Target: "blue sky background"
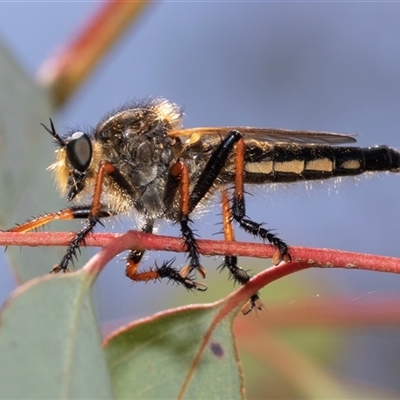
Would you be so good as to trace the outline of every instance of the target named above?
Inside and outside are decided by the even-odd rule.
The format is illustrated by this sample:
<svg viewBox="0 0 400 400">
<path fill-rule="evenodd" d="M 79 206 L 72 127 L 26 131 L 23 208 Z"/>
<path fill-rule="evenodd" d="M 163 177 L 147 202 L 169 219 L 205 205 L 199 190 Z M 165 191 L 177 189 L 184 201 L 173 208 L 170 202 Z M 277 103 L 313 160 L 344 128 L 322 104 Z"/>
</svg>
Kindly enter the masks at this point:
<svg viewBox="0 0 400 400">
<path fill-rule="evenodd" d="M 183 106 L 185 111 L 185 126 L 242 125 L 318 130 L 359 134 L 358 143 L 364 147 L 383 143 L 400 149 L 400 3 L 262 3 L 208 3 L 153 3 L 106 57 L 90 78 L 56 117 L 59 130 L 76 125 L 93 125 L 105 113 L 129 100 L 152 96 L 163 96 Z M 324 247 L 400 257 L 399 176 L 382 174 L 359 180 L 351 178 L 322 185 L 312 184 L 313 190 L 306 190 L 304 185 L 256 191 L 249 201 L 248 215 L 276 229 L 289 244 L 316 247 Z M 7 2 L 0 2 L 0 38 L 32 76 L 44 59 L 75 34 L 100 4 L 96 2 Z M 101 305 L 99 313 L 105 319 L 143 315 L 165 308 L 165 299 L 170 299 L 179 289 L 163 283 L 131 286 L 124 275 L 122 262 L 106 269 L 98 286 L 97 295 Z M 308 280 L 320 279 L 321 289 L 313 287 L 310 297 L 323 294 L 325 290 L 336 295 L 354 293 L 354 301 L 363 296 L 370 297 L 399 292 L 400 278 L 396 276 L 356 271 L 324 271 L 306 271 L 293 279 Z M 371 379 L 367 364 L 371 363 L 376 337 L 360 334 L 352 345 L 359 363 L 347 366 L 366 380 Z M 397 360 L 400 349 L 393 331 L 387 336 L 379 335 L 380 346 L 376 356 Z M 215 208 L 199 225 L 199 235 L 207 237 L 221 229 L 217 225 L 219 209 Z M 181 302 L 201 301 L 200 296 L 183 293 Z M 361 344 L 370 347 L 367 362 L 363 362 L 365 356 Z M 253 240 L 247 236 L 237 233 L 238 240 Z M 165 229 L 161 232 L 178 234 L 177 230 Z M 53 154 L 44 154 L 50 165 Z M 382 381 L 394 382 L 386 374 Z M 43 170 L 43 179 L 50 179 L 47 172 Z M 67 203 L 61 198 L 59 209 Z M 206 282 L 212 287 L 210 276 Z"/>
</svg>

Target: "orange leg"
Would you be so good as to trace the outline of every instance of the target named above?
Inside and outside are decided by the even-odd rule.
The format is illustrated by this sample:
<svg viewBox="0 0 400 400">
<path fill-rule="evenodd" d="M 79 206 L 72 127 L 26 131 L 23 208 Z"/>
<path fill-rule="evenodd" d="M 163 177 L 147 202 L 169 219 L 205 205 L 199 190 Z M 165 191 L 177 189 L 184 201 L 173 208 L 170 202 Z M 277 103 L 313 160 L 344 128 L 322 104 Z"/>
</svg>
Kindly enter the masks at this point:
<svg viewBox="0 0 400 400">
<path fill-rule="evenodd" d="M 20 225 L 18 225 L 8 230 L 8 232 L 27 232 L 38 228 L 42 226 L 57 220 L 62 220 L 81 219 L 88 218 L 90 211 L 90 206 L 76 206 L 61 210 L 57 212 L 51 213 L 46 214 L 28 221 Z M 102 218 L 106 218 L 115 215 L 113 211 L 100 210 L 98 215 Z"/>
<path fill-rule="evenodd" d="M 126 275 L 134 281 L 146 281 L 166 278 L 182 285 L 189 289 L 194 289 L 202 291 L 206 290 L 206 285 L 192 280 L 189 276 L 192 271 L 196 269 L 205 277 L 205 272 L 199 263 L 199 257 L 197 249 L 197 244 L 194 238 L 193 233 L 188 225 L 189 219 L 189 211 L 190 183 L 188 166 L 183 160 L 179 160 L 171 167 L 170 174 L 171 183 L 177 183 L 177 188 L 180 198 L 180 212 L 179 221 L 181 225 L 182 236 L 188 249 L 189 257 L 191 261 L 189 265 L 183 268 L 179 271 L 172 266 L 172 262 L 164 262 L 161 266 L 149 271 L 138 272 L 139 265 L 144 252 L 138 251 L 132 251 L 128 257 L 126 267 Z"/>
<path fill-rule="evenodd" d="M 49 213 L 44 215 L 28 221 L 21 225 L 16 226 L 8 230 L 10 232 L 27 232 L 38 228 L 53 221 L 58 220 L 68 220 L 76 218 L 74 210 L 70 208 L 69 208 L 53 213 Z M 83 217 L 86 218 L 87 216 Z"/>
<path fill-rule="evenodd" d="M 125 270 L 126 276 L 134 281 L 142 281 L 146 282 L 151 280 L 155 280 L 161 278 L 156 270 L 151 270 L 142 272 L 138 272 L 139 265 L 142 258 L 145 252 L 140 250 L 131 250 L 127 258 Z M 141 230 L 147 233 L 152 233 L 153 229 L 153 220 L 148 220 Z"/>
<path fill-rule="evenodd" d="M 111 215 L 113 214 L 102 210 L 102 206 L 100 201 L 104 179 L 104 175 L 109 175 L 123 182 L 123 178 L 117 169 L 108 161 L 102 161 L 99 165 L 94 191 L 93 200 L 90 208 L 85 208 L 81 216 L 87 218 L 86 224 L 75 236 L 71 241 L 66 251 L 59 264 L 54 267 L 51 272 L 57 272 L 61 271 L 65 272 L 69 270 L 69 265 L 75 258 L 81 244 L 83 244 L 87 235 L 93 231 L 95 226 L 102 217 Z M 66 212 L 66 213 L 66 217 L 72 216 Z"/>
</svg>

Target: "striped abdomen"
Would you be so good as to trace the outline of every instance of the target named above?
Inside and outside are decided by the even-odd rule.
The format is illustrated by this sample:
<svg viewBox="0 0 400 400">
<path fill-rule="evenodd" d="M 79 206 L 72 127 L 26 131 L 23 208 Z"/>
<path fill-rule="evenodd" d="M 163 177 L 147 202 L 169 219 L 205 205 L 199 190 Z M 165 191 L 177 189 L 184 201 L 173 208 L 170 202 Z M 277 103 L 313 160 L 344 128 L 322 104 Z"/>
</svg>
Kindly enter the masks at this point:
<svg viewBox="0 0 400 400">
<path fill-rule="evenodd" d="M 246 175 L 244 180 L 248 183 L 289 182 L 304 180 L 326 179 L 333 177 L 356 175 L 371 171 L 383 171 L 400 172 L 400 152 L 385 146 L 380 146 L 368 148 L 352 147 L 338 147 L 323 145 L 276 144 L 277 145 L 266 144 L 256 145 L 254 141 L 246 145 L 245 166 Z"/>
</svg>

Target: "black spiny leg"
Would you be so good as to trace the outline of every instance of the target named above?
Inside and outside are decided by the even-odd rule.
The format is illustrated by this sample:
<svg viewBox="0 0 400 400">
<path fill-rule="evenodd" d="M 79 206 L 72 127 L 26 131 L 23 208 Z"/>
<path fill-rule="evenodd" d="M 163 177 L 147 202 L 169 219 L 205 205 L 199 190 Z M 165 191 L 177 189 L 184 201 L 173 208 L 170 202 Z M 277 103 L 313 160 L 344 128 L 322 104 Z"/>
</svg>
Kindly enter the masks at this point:
<svg viewBox="0 0 400 400">
<path fill-rule="evenodd" d="M 232 210 L 232 216 L 245 231 L 264 240 L 267 240 L 276 247 L 277 251 L 272 259 L 275 264 L 277 264 L 281 261 L 290 262 L 291 258 L 287 244 L 275 235 L 270 232 L 272 231 L 263 228 L 261 224 L 257 223 L 246 217 L 244 194 L 244 163 L 245 147 L 243 139 L 237 142 L 235 158 L 235 189 Z"/>
<path fill-rule="evenodd" d="M 158 274 L 158 278 L 167 278 L 174 282 L 182 285 L 188 289 L 193 289 L 201 291 L 207 290 L 207 286 L 205 284 L 192 280 L 191 277 L 184 274 L 172 266 L 174 259 L 163 263 L 161 267 L 157 267 L 155 272 Z"/>
<path fill-rule="evenodd" d="M 220 266 L 221 270 L 225 268 L 229 270 L 231 276 L 235 282 L 244 285 L 250 280 L 251 276 L 244 270 L 238 266 L 237 260 L 237 256 L 225 256 L 223 264 Z M 230 241 L 235 241 L 232 220 L 232 215 L 227 192 L 224 188 L 222 192 L 222 208 L 223 228 L 225 240 Z M 242 313 L 247 314 L 255 308 L 261 310 L 262 306 L 258 293 L 254 293 L 251 297 L 244 305 L 242 308 Z"/>
<path fill-rule="evenodd" d="M 80 245 L 84 244 L 86 236 L 93 231 L 95 226 L 98 222 L 100 218 L 98 216 L 94 217 L 89 216 L 85 225 L 76 235 L 70 242 L 66 251 L 59 264 L 54 267 L 50 272 L 53 273 L 57 273 L 61 271 L 66 272 L 70 271 L 68 265 L 72 262 L 73 264 L 73 259 L 77 257 L 77 251 L 80 251 Z"/>
<path fill-rule="evenodd" d="M 237 256 L 225 256 L 223 264 L 220 267 L 221 270 L 225 268 L 229 270 L 230 274 L 234 281 L 244 286 L 252 277 L 244 269 L 240 268 L 237 264 Z M 244 315 L 248 314 L 255 308 L 261 311 L 262 307 L 262 303 L 258 293 L 254 293 L 243 306 L 241 310 Z"/>
</svg>

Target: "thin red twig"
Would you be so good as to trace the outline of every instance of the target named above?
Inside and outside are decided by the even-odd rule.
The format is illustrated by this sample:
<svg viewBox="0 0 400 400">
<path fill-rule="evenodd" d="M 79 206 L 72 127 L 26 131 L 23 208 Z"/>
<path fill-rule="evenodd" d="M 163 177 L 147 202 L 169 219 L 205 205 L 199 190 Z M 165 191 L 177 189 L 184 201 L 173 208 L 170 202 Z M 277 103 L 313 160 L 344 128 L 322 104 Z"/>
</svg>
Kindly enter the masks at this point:
<svg viewBox="0 0 400 400">
<path fill-rule="evenodd" d="M 328 249 L 316 249 L 300 247 L 290 247 L 292 259 L 298 263 L 287 263 L 293 268 L 302 269 L 312 267 L 361 269 L 382 272 L 400 273 L 400 259 L 396 258 Z M 104 247 L 117 237 L 124 241 L 124 249 L 154 250 L 161 251 L 184 252 L 185 249 L 180 238 L 141 233 L 133 230 L 123 235 L 117 234 L 101 233 L 89 235 L 86 240 L 86 245 Z M 235 255 L 244 257 L 271 258 L 275 251 L 274 247 L 268 244 L 206 240 L 198 240 L 199 250 L 202 255 Z M 22 233 L 0 232 L 0 245 L 7 246 L 66 246 L 74 235 L 73 233 L 51 232 L 42 232 Z"/>
</svg>

